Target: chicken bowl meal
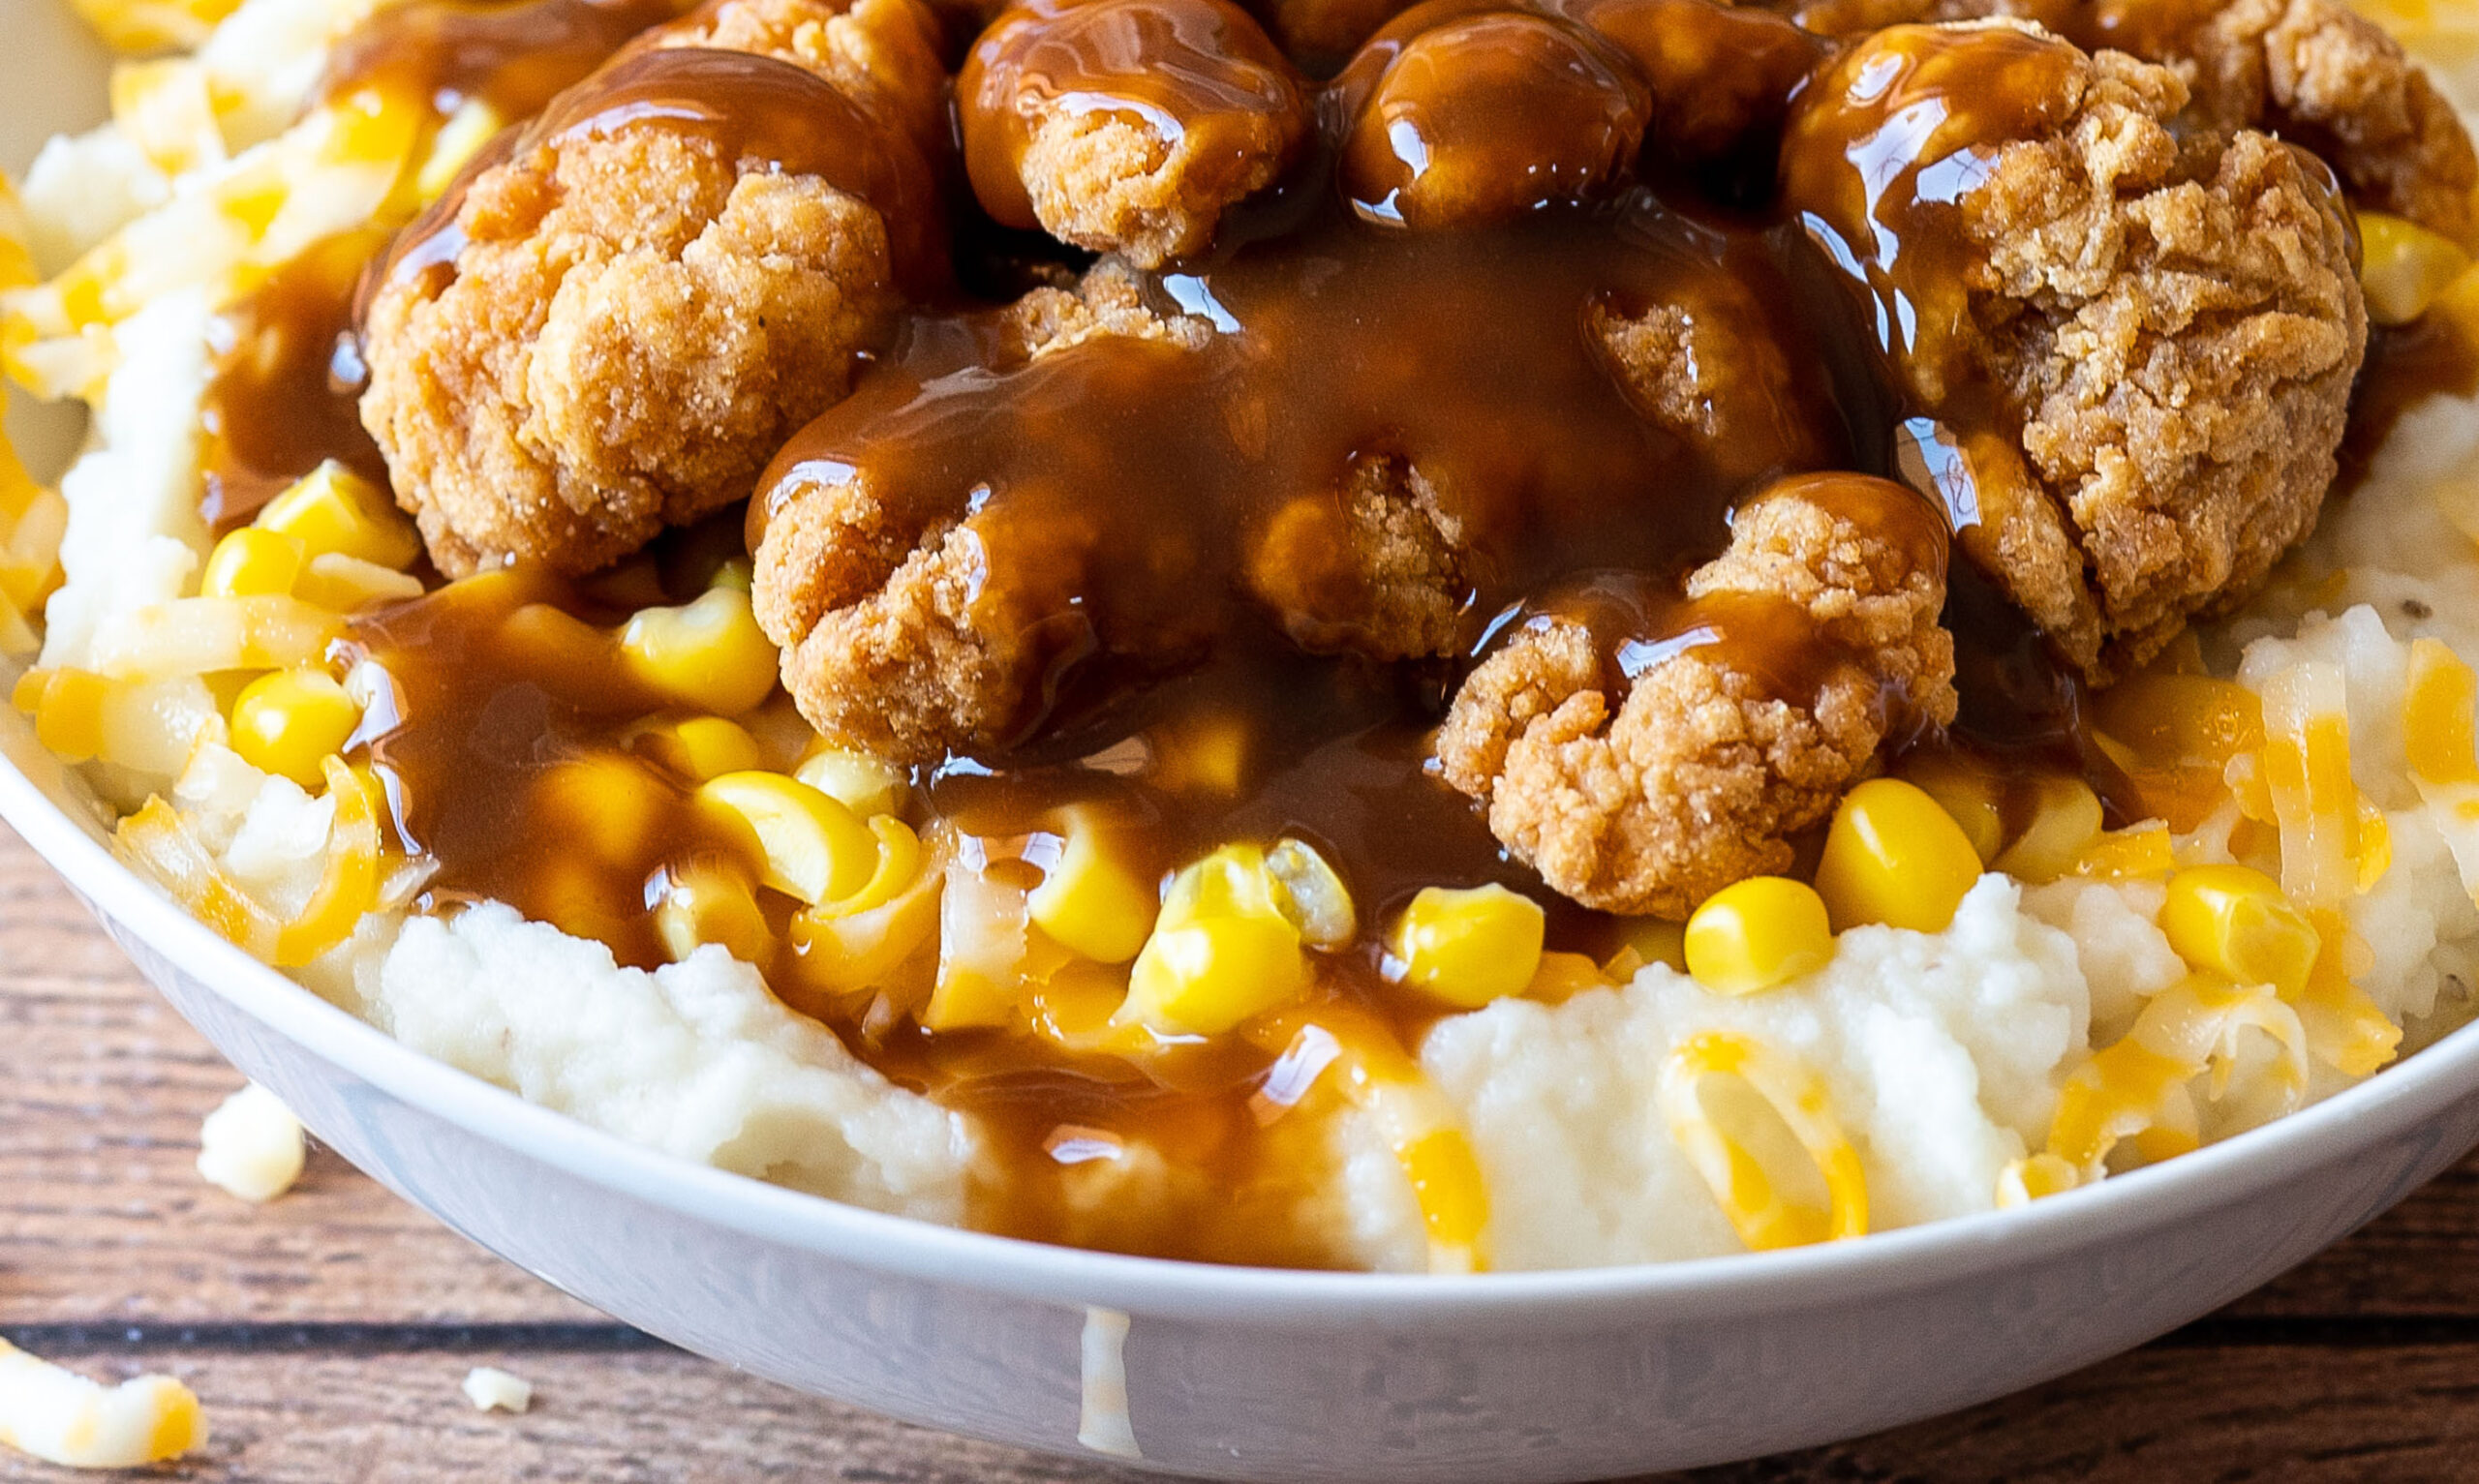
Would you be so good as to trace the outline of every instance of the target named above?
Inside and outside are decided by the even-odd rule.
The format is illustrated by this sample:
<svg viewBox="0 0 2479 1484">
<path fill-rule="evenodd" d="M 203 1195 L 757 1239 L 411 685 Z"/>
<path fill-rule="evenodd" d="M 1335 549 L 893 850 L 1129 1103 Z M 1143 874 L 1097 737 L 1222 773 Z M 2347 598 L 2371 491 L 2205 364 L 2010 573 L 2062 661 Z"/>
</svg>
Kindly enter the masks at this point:
<svg viewBox="0 0 2479 1484">
<path fill-rule="evenodd" d="M 2053 1198 L 2268 1123 L 2370 1076 L 2472 1017 L 2479 962 L 2479 26 L 2441 0 L 72 0 L 118 51 L 108 122 L 36 156 L 0 219 L 0 354 L 21 389 L 91 409 L 87 443 L 53 486 L 0 467 L 0 691 L 106 805 L 116 854 L 221 935 L 416 1050 L 630 1142 L 874 1211 L 1079 1248 L 1230 1264 L 1439 1273 L 1631 1264 L 1800 1246 Z"/>
</svg>

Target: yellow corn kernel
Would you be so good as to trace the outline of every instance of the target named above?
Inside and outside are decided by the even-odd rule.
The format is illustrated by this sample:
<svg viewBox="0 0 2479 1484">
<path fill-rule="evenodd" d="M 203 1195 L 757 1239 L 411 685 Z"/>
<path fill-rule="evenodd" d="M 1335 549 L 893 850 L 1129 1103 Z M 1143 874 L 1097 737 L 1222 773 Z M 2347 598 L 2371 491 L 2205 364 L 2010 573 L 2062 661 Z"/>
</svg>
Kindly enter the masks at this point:
<svg viewBox="0 0 2479 1484">
<path fill-rule="evenodd" d="M 737 870 L 708 861 L 665 870 L 655 914 L 656 928 L 673 961 L 683 961 L 703 945 L 718 945 L 743 962 L 764 966 L 774 943 L 766 919 L 754 896 L 753 885 Z"/>
<path fill-rule="evenodd" d="M 2054 880 L 2069 871 L 2082 853 L 2101 833 L 2104 821 L 2101 803 L 2094 790 L 2081 778 L 2045 774 L 2036 780 L 2035 812 L 2031 823 L 1995 862 L 1996 868 L 2024 881 L 2036 884 Z"/>
<path fill-rule="evenodd" d="M 2078 877 L 2105 881 L 2140 880 L 2164 875 L 2176 868 L 2172 836 L 2168 826 L 2161 820 L 2148 820 L 2140 824 L 2096 836 L 2075 858 L 2070 873 Z"/>
<path fill-rule="evenodd" d="M 1823 1082 L 1800 1061 L 1739 1033 L 1713 1031 L 1695 1035 L 1675 1047 L 1663 1065 L 1658 1097 L 1668 1129 L 1750 1251 L 1764 1251 L 1865 1235 L 1869 1226 L 1868 1199 L 1863 1168 L 1832 1111 Z M 1713 1077 L 1735 1077 L 1770 1106 L 1814 1165 L 1828 1194 L 1824 1211 L 1792 1203 L 1757 1153 L 1718 1124 L 1703 1101 L 1702 1082 Z"/>
<path fill-rule="evenodd" d="M 757 707 L 777 685 L 780 660 L 777 651 L 757 623 L 747 592 L 728 588 L 713 588 L 686 607 L 644 609 L 631 618 L 619 636 L 624 662 L 640 682 L 671 700 L 727 716 L 740 715 Z"/>
<path fill-rule="evenodd" d="M 816 789 L 780 774 L 750 771 L 723 774 L 699 785 L 697 799 L 744 821 L 755 834 L 763 859 L 762 884 L 812 905 L 840 901 L 861 890 L 875 873 L 881 850 L 875 836 L 846 806 Z"/>
<path fill-rule="evenodd" d="M 910 890 L 920 879 L 926 852 L 917 833 L 900 819 L 890 815 L 872 815 L 865 823 L 877 841 L 877 860 L 870 880 L 852 896 L 809 909 L 808 915 L 823 921 L 864 915 L 888 905 Z"/>
<path fill-rule="evenodd" d="M 795 777 L 836 799 L 864 818 L 900 811 L 909 791 L 904 771 L 857 749 L 829 746 L 811 754 L 795 769 Z"/>
<path fill-rule="evenodd" d="M 1949 925 L 1957 908 L 1981 874 L 1981 859 L 1961 826 L 1927 792 L 1897 778 L 1874 778 L 1846 794 L 1833 816 L 1816 876 L 1816 891 L 1823 900 L 1834 932 L 1870 923 L 1925 932 L 1940 932 Z"/>
<path fill-rule="evenodd" d="M 253 527 L 233 530 L 220 540 L 207 560 L 200 581 L 200 595 L 212 598 L 291 594 L 306 560 L 305 549 L 301 540 L 281 532 Z"/>
<path fill-rule="evenodd" d="M 1546 952 L 1542 954 L 1538 970 L 1522 992 L 1525 998 L 1548 1004 L 1559 1004 L 1590 989 L 1609 987 L 1611 981 L 1589 955 L 1576 953 Z"/>
<path fill-rule="evenodd" d="M 1781 877 L 1751 877 L 1717 893 L 1696 910 L 1685 926 L 1683 948 L 1689 972 L 1705 990 L 1726 995 L 1740 995 L 1772 988 L 1823 967 L 1833 957 L 1834 946 L 1828 911 L 1817 892 L 1806 884 Z"/>
<path fill-rule="evenodd" d="M 609 634 L 549 603 L 528 602 L 509 612 L 500 625 L 500 639 L 513 660 L 537 673 L 558 676 L 598 675 L 612 660 L 616 645 Z"/>
<path fill-rule="evenodd" d="M 673 723 L 656 723 L 634 737 L 631 746 L 673 773 L 692 783 L 701 783 L 727 773 L 760 771 L 764 761 L 760 746 L 743 726 L 720 717 L 694 717 Z"/>
<path fill-rule="evenodd" d="M 2450 284 L 2472 266 L 2469 255 L 2444 235 L 2401 218 L 2382 213 L 2360 212 L 2358 218 L 2363 253 L 2361 275 L 2370 320 L 2380 325 L 2402 325 L 2420 318 Z"/>
<path fill-rule="evenodd" d="M 1546 914 L 1539 904 L 1495 882 L 1479 887 L 1457 890 L 1430 887 L 1420 891 L 1398 920 L 1388 949 L 1402 982 L 1437 999 L 1464 1009 L 1477 1009 L 1498 999 L 1521 993 L 1539 970 L 1546 932 Z"/>
<path fill-rule="evenodd" d="M 255 519 L 257 528 L 291 535 L 300 540 L 309 558 L 334 552 L 399 571 L 410 566 L 421 554 L 421 541 L 411 521 L 392 504 L 385 492 L 334 461 L 328 461 L 274 499 Z"/>
<path fill-rule="evenodd" d="M 1297 998 L 1308 985 L 1308 966 L 1297 930 L 1277 915 L 1210 915 L 1157 925 L 1134 962 L 1123 1015 L 1175 1034 L 1218 1035 L 1249 1018 Z"/>
<path fill-rule="evenodd" d="M 76 763 L 97 757 L 104 748 L 105 712 L 111 699 L 111 682 L 100 675 L 77 669 L 37 670 L 28 670 L 14 688 L 12 704 L 34 718 L 37 739 L 48 750 L 65 761 Z"/>
<path fill-rule="evenodd" d="M 335 612 L 349 614 L 382 603 L 401 602 L 421 596 L 424 590 L 418 577 L 341 553 L 328 552 L 310 558 L 297 579 L 293 591 L 301 599 Z"/>
<path fill-rule="evenodd" d="M 1104 831 L 1082 813 L 1069 820 L 1058 854 L 1027 899 L 1028 916 L 1055 943 L 1098 963 L 1115 964 L 1131 960 L 1143 950 L 1153 928 L 1159 898 L 1153 884 L 1142 878 L 1112 846 Z"/>
<path fill-rule="evenodd" d="M 1356 906 L 1338 872 L 1315 848 L 1295 838 L 1283 838 L 1266 855 L 1266 868 L 1275 886 L 1276 905 L 1311 947 L 1332 951 L 1350 945 L 1358 934 Z"/>
<path fill-rule="evenodd" d="M 2037 1153 L 2009 1163 L 2001 1173 L 1995 1196 L 1995 1203 L 1999 1209 L 2018 1209 L 2035 1201 L 2076 1188 L 2080 1183 L 2080 1173 L 2072 1164 L 2060 1156 L 2049 1153 Z"/>
<path fill-rule="evenodd" d="M 1956 759 L 1928 757 L 1913 765 L 1905 777 L 1938 803 L 1962 831 L 1982 863 L 1992 863 L 2004 844 L 2005 825 L 1998 779 Z"/>
<path fill-rule="evenodd" d="M 437 132 L 429 153 L 412 178 L 418 204 L 427 205 L 444 194 L 459 172 L 508 122 L 482 98 L 469 99 Z"/>
<path fill-rule="evenodd" d="M 1681 974 L 1687 973 L 1683 923 L 1649 918 L 1626 920 L 1621 929 L 1622 946 L 1603 966 L 1605 975 L 1619 983 L 1626 983 L 1650 964 L 1660 963 Z"/>
<path fill-rule="evenodd" d="M 643 862 L 655 848 L 657 832 L 673 798 L 663 782 L 635 760 L 612 753 L 595 753 L 562 762 L 551 769 L 536 786 L 536 803 L 551 815 L 547 823 L 565 846 L 572 846 L 583 855 L 606 863 Z"/>
<path fill-rule="evenodd" d="M 2479 701 L 2479 678 L 2441 642 L 2425 638 L 2412 642 L 2403 712 L 2404 738 L 2411 772 L 2423 783 L 2441 786 L 2479 784 L 2479 741 L 2474 741 L 2474 701 Z"/>
<path fill-rule="evenodd" d="M 2221 974 L 2241 985 L 2271 984 L 2284 999 L 2295 999 L 2306 986 L 2321 945 L 2318 932 L 2282 893 L 2278 884 L 2261 872 L 2239 864 L 2211 864 L 2183 869 L 2171 877 L 2158 922 L 2172 948 L 2192 967 Z"/>
<path fill-rule="evenodd" d="M 307 668 L 268 673 L 249 684 L 234 702 L 231 718 L 231 746 L 243 759 L 263 772 L 286 777 L 308 790 L 320 786 L 325 760 L 341 752 L 360 719 L 360 710 L 337 681 L 323 671 Z"/>
</svg>

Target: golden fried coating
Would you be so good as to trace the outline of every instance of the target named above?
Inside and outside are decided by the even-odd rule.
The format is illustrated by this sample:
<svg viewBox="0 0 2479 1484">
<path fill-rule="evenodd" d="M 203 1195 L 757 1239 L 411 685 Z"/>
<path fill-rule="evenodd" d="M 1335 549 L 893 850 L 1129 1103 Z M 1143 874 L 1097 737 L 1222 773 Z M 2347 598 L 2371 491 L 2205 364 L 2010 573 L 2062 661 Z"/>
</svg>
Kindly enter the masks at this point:
<svg viewBox="0 0 2479 1484">
<path fill-rule="evenodd" d="M 1977 510 L 1958 537 L 2087 675 L 2100 681 L 2143 662 L 2193 617 L 2241 601 L 2310 529 L 2334 476 L 2351 383 L 2364 357 L 2367 323 L 2341 207 L 2299 154 L 2262 133 L 2190 132 L 2178 125 L 2188 92 L 2174 72 L 2109 51 L 2092 57 L 2035 28 L 1999 21 L 1881 31 L 1826 70 L 1792 121 L 1785 148 L 1787 198 L 1842 235 L 1842 250 L 1902 288 L 1920 327 L 1888 350 L 1913 408 L 1963 444 Z M 1847 142 L 1934 96 L 1956 104 L 1900 182 L 1863 180 Z M 1961 188 L 1921 176 L 1973 141 L 1985 159 Z M 1875 258 L 1871 243 L 1895 236 L 1901 253 Z"/>
<path fill-rule="evenodd" d="M 1249 15 L 1225 0 L 1031 0 L 1005 13 L 980 37 L 957 80 L 958 117 L 965 160 L 978 199 L 994 219 L 1151 268 L 1204 252 L 1229 208 L 1273 183 L 1301 154 L 1310 132 L 1310 102 L 1305 83 Z"/>
<path fill-rule="evenodd" d="M 1352 651 L 1382 660 L 1443 655 L 1455 650 L 1472 591 L 1474 557 L 1461 523 L 1444 507 L 1438 492 L 1418 469 L 1397 458 L 1372 457 L 1356 461 L 1341 490 L 1298 498 L 1279 506 L 1249 551 L 1245 581 L 1293 642 L 1309 652 Z"/>
<path fill-rule="evenodd" d="M 1901 22 L 2012 17 L 2039 22 L 2088 49 L 2113 48 L 2176 68 L 2191 89 L 2190 125 L 2224 130 L 2263 127 L 2314 150 L 2339 173 L 2357 204 L 2408 218 L 2479 248 L 2479 155 L 2453 106 L 2381 24 L 2339 0 L 1813 0 L 1791 8 L 1801 24 L 1823 34 L 1852 36 Z"/>
<path fill-rule="evenodd" d="M 1856 475 L 1812 475 L 1778 482 L 1737 511 L 1729 550 L 1690 576 L 1686 601 L 1639 633 L 1607 633 L 1607 620 L 1546 606 L 1466 679 L 1437 738 L 1437 759 L 1449 783 L 1485 804 L 1492 833 L 1564 895 L 1600 910 L 1680 918 L 1721 887 L 1790 864 L 1790 834 L 1821 821 L 1843 790 L 1864 774 L 1893 729 L 1954 716 L 1952 638 L 1937 623 L 1944 596 L 1943 530 L 1914 494 Z M 1627 651 L 1639 648 L 1650 658 L 1630 665 Z"/>
<path fill-rule="evenodd" d="M 1587 326 L 1636 409 L 1694 448 L 1720 478 L 1732 484 L 1771 471 L 1815 465 L 1820 453 L 1786 354 L 1744 280 L 1715 272 L 1685 278 L 1671 286 L 1663 301 L 1631 318 L 1601 301 L 1587 307 Z"/>
<path fill-rule="evenodd" d="M 984 515 L 919 524 L 891 508 L 863 481 L 808 486 L 771 511 L 756 546 L 752 596 L 757 619 L 782 652 L 783 681 L 806 717 L 824 735 L 899 764 L 932 762 L 955 748 L 1007 744 L 1035 701 L 1058 644 L 1048 618 L 1068 609 L 1087 574 L 1079 558 L 1084 531 L 1010 530 L 1011 550 L 1043 556 L 1009 563 L 1005 581 L 994 582 Z M 1158 343 L 1170 353 L 1191 353 L 1211 331 L 1202 321 L 1157 318 L 1140 302 L 1136 279 L 1124 266 L 1105 261 L 1073 291 L 1040 288 L 1002 313 L 991 337 L 994 366 L 1059 356 L 1102 338 Z"/>
<path fill-rule="evenodd" d="M 370 381 L 360 410 L 439 567 L 452 576 L 519 557 L 573 573 L 596 569 L 637 548 L 666 525 L 688 522 L 739 499 L 782 439 L 845 392 L 856 357 L 890 334 L 903 279 L 935 212 L 928 169 L 914 144 L 938 98 L 926 22 L 911 0 L 728 0 L 649 39 L 575 90 L 412 237 L 375 293 L 363 324 Z M 722 118 L 705 129 L 624 117 L 641 95 Z M 689 46 L 701 39 L 764 44 L 767 59 Z"/>
</svg>

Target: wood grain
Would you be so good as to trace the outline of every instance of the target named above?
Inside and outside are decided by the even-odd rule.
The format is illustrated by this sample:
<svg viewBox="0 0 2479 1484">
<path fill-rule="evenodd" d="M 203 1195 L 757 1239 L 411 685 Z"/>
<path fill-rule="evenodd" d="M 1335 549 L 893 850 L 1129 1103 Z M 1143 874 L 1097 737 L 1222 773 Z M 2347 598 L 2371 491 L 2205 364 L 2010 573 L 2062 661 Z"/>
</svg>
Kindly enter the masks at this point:
<svg viewBox="0 0 2479 1484">
<path fill-rule="evenodd" d="M 607 1320 L 464 1243 L 321 1152 L 294 1194 L 260 1209 L 208 1189 L 192 1171 L 198 1120 L 240 1080 L 161 1003 L 29 851 L 0 826 L 0 1333 L 102 1378 L 159 1368 L 188 1378 L 206 1401 L 217 1434 L 207 1449 L 162 1477 L 270 1484 L 450 1480 L 653 1481 L 806 1480 L 1127 1484 L 1123 1472 L 933 1435 L 777 1388 L 671 1349 Z M 1709 1484 L 1820 1480 L 2479 1479 L 2479 1161 L 2449 1173 L 2357 1237 L 2264 1291 L 2156 1346 L 1998 1404 L 1841 1446 L 1699 1473 Z M 468 1366 L 501 1364 L 537 1384 L 538 1406 L 522 1418 L 474 1411 L 456 1388 Z M 0 1456 L 0 1481 L 50 1484 L 74 1476 Z"/>
</svg>

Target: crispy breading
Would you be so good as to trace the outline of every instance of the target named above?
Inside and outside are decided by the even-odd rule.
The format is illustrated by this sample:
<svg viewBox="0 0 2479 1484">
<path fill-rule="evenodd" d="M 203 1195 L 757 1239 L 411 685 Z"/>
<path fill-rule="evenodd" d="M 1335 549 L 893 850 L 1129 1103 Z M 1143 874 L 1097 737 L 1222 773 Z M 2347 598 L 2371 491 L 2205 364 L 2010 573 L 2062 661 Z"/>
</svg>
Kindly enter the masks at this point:
<svg viewBox="0 0 2479 1484">
<path fill-rule="evenodd" d="M 1293 642 L 1310 652 L 1350 651 L 1384 660 L 1442 655 L 1455 649 L 1472 591 L 1472 560 L 1461 522 L 1444 507 L 1437 491 L 1418 469 L 1397 457 L 1371 457 L 1355 461 L 1340 491 L 1299 497 L 1280 505 L 1258 534 L 1247 559 L 1246 582 Z"/>
<path fill-rule="evenodd" d="M 1206 251 L 1228 209 L 1274 182 L 1301 153 L 1311 127 L 1309 89 L 1251 16 L 1226 0 L 1180 0 L 1174 24 L 1162 25 L 1158 0 L 1142 13 L 1120 0 L 1038 0 L 1004 13 L 983 33 L 957 80 L 958 114 L 966 163 L 983 207 L 1004 225 L 1041 228 L 1062 241 L 1151 268 Z M 1060 78 L 1041 60 L 1070 50 L 1096 76 Z M 1094 101 L 1122 93 L 1145 106 L 1098 106 Z M 1179 50 L 1209 39 L 1215 47 L 1208 56 Z"/>
<path fill-rule="evenodd" d="M 1786 355 L 1746 282 L 1722 273 L 1699 273 L 1668 286 L 1662 301 L 1632 317 L 1599 300 L 1587 307 L 1587 325 L 1623 391 L 1640 413 L 1686 442 L 1723 481 L 1730 483 L 1817 463 L 1812 412 L 1800 405 L 1804 389 L 1796 386 Z"/>
<path fill-rule="evenodd" d="M 2266 128 L 2315 150 L 2337 171 L 2359 205 L 2406 217 L 2479 249 L 2479 154 L 2452 105 L 2379 22 L 2338 0 L 1812 0 L 1787 6 L 1803 25 L 1827 35 L 1853 36 L 1902 22 L 2014 17 L 2039 21 L 2092 50 L 2107 46 L 2175 68 L 2192 91 L 2188 124 L 2215 129 Z"/>
<path fill-rule="evenodd" d="M 784 681 L 806 717 L 823 734 L 898 764 L 933 761 L 955 747 L 1002 745 L 1012 741 L 1044 679 L 1055 647 L 1046 617 L 1067 610 L 1084 574 L 1074 531 L 1054 532 L 1041 562 L 1013 565 L 1005 582 L 987 582 L 990 560 L 973 515 L 919 527 L 887 508 L 864 483 L 809 486 L 771 512 L 755 553 L 753 602 L 760 623 L 782 651 Z M 1194 350 L 1211 331 L 1199 320 L 1156 317 L 1140 302 L 1137 280 L 1123 265 L 1105 261 L 1075 289 L 1037 288 L 998 315 L 990 357 L 998 366 L 1066 353 L 1098 338 L 1133 338 Z"/>
<path fill-rule="evenodd" d="M 666 525 L 688 522 L 747 496 L 752 479 L 784 438 L 845 392 L 856 356 L 885 340 L 901 304 L 899 242 L 876 207 L 816 176 L 780 172 L 755 159 L 733 159 L 710 136 L 658 125 L 562 133 L 529 142 L 474 177 L 455 207 L 453 265 L 390 275 L 374 297 L 363 326 L 370 379 L 361 416 L 387 458 L 397 498 L 416 516 L 435 562 L 452 576 L 517 557 L 578 573 L 632 552 Z M 866 0 L 847 10 L 821 0 L 728 0 L 647 40 L 637 52 L 708 40 L 746 39 L 892 111 L 854 114 L 898 168 L 928 177 L 910 138 L 930 126 L 905 112 L 938 107 L 926 21 L 911 0 Z"/>
<path fill-rule="evenodd" d="M 1948 424 L 1970 450 L 1980 518 L 1960 539 L 2089 677 L 2101 681 L 2143 662 L 2193 617 L 2241 602 L 2312 524 L 2333 477 L 2352 382 L 2365 354 L 2366 318 L 2341 208 L 2298 153 L 2262 133 L 2191 132 L 2179 125 L 2188 92 L 2174 72 L 2109 51 L 2092 57 L 2018 22 L 1886 29 L 1845 55 L 1792 126 L 1787 176 L 1791 203 L 1853 227 L 1852 202 L 1874 190 L 1839 148 L 1922 89 L 1979 85 L 1979 67 L 2026 67 L 2051 94 L 2004 101 L 2005 118 L 2054 120 L 2032 135 L 1995 143 L 1952 204 L 1946 236 L 1913 241 L 1880 268 L 1902 282 L 1922 326 L 1889 352 L 1914 410 Z M 1896 53 L 1918 62 L 1917 78 L 1882 98 L 1844 94 L 1845 83 Z M 1963 143 L 1975 122 L 1961 113 L 1929 153 Z"/>
<path fill-rule="evenodd" d="M 1463 681 L 1438 737 L 1436 754 L 1447 782 L 1484 803 L 1492 833 L 1560 893 L 1598 910 L 1680 918 L 1721 887 L 1790 864 L 1790 835 L 1821 821 L 1843 790 L 1865 774 L 1893 728 L 1950 721 L 1955 712 L 1952 638 L 1937 623 L 1944 593 L 1942 540 L 1918 538 L 1917 496 L 1854 474 L 1782 480 L 1738 509 L 1729 551 L 1690 576 L 1686 604 L 1666 627 L 1683 635 L 1709 624 L 1719 641 L 1678 647 L 1619 682 L 1607 657 L 1610 644 L 1667 636 L 1596 634 L 1586 622 L 1549 611 L 1517 629 Z M 1763 637 L 1730 628 L 1734 614 Z"/>
</svg>

